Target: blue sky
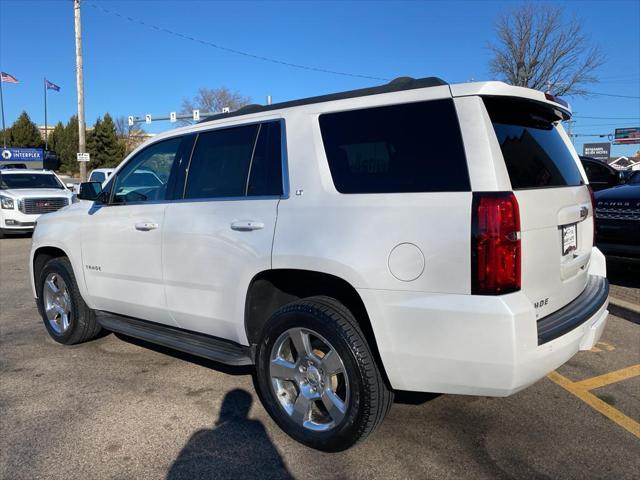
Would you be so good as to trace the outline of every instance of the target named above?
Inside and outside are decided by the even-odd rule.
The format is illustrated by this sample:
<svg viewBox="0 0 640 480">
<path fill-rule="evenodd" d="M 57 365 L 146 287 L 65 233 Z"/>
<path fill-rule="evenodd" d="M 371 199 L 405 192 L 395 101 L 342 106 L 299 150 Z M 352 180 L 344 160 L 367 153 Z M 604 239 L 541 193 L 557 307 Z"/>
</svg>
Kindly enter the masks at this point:
<svg viewBox="0 0 640 480">
<path fill-rule="evenodd" d="M 439 76 L 451 83 L 492 79 L 487 67 L 491 56 L 486 45 L 494 39 L 493 26 L 496 16 L 518 4 L 510 1 L 388 2 L 228 2 L 200 1 L 85 1 L 82 8 L 86 113 L 88 125 L 108 110 L 113 116 L 154 114 L 162 116 L 179 109 L 183 98 L 194 95 L 199 87 L 226 86 L 251 97 L 255 103 L 264 103 L 267 94 L 279 101 L 373 85 L 382 81 L 298 69 L 246 57 L 167 34 L 101 11 L 94 5 L 232 49 L 304 65 L 382 78 Z M 0 0 L 0 69 L 17 77 L 21 85 L 4 84 L 6 122 L 10 125 L 23 109 L 39 124 L 44 123 L 42 84 L 44 75 L 62 88 L 60 92 L 49 91 L 49 123 L 64 122 L 76 111 L 75 62 L 72 1 Z M 601 83 L 589 87 L 592 91 L 640 97 L 640 1 L 583 1 L 560 2 L 569 15 L 578 15 L 592 39 L 606 53 L 607 63 L 600 69 Z M 640 99 L 594 96 L 587 98 L 569 98 L 575 113 L 574 133 L 585 134 L 611 133 L 617 127 L 640 126 Z M 631 154 L 640 148 L 636 146 L 614 146 L 612 154 Z M 159 131 L 171 128 L 170 122 L 157 122 L 148 130 Z M 574 143 L 580 152 L 582 142 L 603 141 L 593 137 L 579 137 Z"/>
</svg>

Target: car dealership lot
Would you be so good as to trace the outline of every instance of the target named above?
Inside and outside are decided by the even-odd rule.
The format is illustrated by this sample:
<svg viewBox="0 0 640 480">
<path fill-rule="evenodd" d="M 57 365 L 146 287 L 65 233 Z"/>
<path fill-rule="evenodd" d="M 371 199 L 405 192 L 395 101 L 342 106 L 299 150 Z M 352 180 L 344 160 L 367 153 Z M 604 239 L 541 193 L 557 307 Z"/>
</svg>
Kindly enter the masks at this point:
<svg viewBox="0 0 640 480">
<path fill-rule="evenodd" d="M 511 397 L 502 399 L 485 397 L 400 395 L 383 425 L 362 444 L 339 454 L 318 453 L 293 441 L 274 425 L 256 398 L 249 372 L 222 367 L 179 354 L 170 354 L 110 335 L 79 346 L 63 347 L 50 340 L 37 313 L 30 291 L 27 266 L 30 237 L 0 240 L 0 478 L 170 478 L 360 478 L 633 478 L 639 469 L 640 429 L 640 325 L 612 316 L 596 351 L 580 353 L 554 375 Z"/>
</svg>

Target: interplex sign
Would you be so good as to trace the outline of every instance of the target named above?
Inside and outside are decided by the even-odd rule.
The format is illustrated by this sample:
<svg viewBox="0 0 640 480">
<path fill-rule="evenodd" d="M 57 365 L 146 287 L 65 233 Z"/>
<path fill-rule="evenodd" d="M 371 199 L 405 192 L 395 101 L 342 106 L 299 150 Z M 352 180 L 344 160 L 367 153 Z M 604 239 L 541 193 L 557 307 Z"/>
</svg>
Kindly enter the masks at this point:
<svg viewBox="0 0 640 480">
<path fill-rule="evenodd" d="M 611 145 L 608 141 L 603 143 L 587 143 L 583 145 L 583 155 L 588 157 L 607 162 L 610 156 Z"/>
<path fill-rule="evenodd" d="M 33 161 L 42 162 L 44 159 L 44 150 L 37 148 L 5 148 L 0 151 L 1 161 L 10 162 L 35 162 Z"/>
</svg>

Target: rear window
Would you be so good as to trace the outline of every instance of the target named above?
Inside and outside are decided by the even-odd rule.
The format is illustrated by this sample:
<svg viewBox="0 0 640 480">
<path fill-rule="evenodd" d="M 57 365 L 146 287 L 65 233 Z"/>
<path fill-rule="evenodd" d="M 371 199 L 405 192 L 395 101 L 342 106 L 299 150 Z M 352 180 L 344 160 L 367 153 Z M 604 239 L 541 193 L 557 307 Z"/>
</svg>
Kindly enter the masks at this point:
<svg viewBox="0 0 640 480">
<path fill-rule="evenodd" d="M 102 172 L 93 172 L 90 177 L 89 181 L 97 182 L 101 182 L 102 184 L 106 178 L 105 174 Z"/>
<path fill-rule="evenodd" d="M 340 193 L 379 193 L 469 191 L 470 185 L 459 125 L 452 100 L 447 99 L 326 114 L 321 115 L 319 120 L 325 150 L 335 187 Z"/>
<path fill-rule="evenodd" d="M 553 109 L 537 105 L 532 102 L 515 99 L 493 98 L 485 98 L 484 101 L 501 148 L 513 189 L 525 189 L 576 186 L 584 183 L 574 157 L 555 127 L 558 117 L 554 114 Z"/>
</svg>

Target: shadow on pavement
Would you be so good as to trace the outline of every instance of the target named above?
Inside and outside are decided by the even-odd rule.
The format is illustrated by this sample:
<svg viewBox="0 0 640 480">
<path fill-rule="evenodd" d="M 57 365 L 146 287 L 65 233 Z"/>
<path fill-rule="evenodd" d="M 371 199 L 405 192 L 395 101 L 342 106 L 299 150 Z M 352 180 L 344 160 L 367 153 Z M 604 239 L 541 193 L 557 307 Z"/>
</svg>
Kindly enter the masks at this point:
<svg viewBox="0 0 640 480">
<path fill-rule="evenodd" d="M 167 480 L 198 479 L 234 479 L 251 478 L 292 479 L 280 455 L 268 436 L 264 426 L 260 421 L 249 419 L 248 414 L 252 401 L 251 394 L 241 389 L 235 389 L 226 394 L 221 407 L 219 418 L 212 428 L 198 431 L 193 434 L 172 465 L 167 475 Z"/>
</svg>

